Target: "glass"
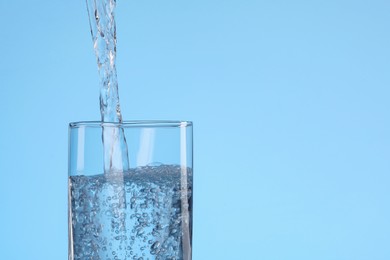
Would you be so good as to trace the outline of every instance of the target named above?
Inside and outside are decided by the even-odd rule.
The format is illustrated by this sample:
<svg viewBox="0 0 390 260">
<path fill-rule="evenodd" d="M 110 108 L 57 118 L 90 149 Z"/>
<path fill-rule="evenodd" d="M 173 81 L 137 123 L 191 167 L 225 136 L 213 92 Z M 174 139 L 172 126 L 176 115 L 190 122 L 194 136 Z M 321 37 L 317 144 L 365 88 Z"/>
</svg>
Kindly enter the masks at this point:
<svg viewBox="0 0 390 260">
<path fill-rule="evenodd" d="M 192 123 L 187 121 L 131 121 L 120 123 L 82 122 L 70 123 L 69 130 L 69 260 L 99 259 L 104 260 L 133 259 L 188 260 L 192 259 L 192 203 L 193 193 Z M 130 167 L 128 171 L 104 173 L 104 160 L 102 136 L 103 128 L 113 131 L 123 131 L 127 143 Z"/>
</svg>

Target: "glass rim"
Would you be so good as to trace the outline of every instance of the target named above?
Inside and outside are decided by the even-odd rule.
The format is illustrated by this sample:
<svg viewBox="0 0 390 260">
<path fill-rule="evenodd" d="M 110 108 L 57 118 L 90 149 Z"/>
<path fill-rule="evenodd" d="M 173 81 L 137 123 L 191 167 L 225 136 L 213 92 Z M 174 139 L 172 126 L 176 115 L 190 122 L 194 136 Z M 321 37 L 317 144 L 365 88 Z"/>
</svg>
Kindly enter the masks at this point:
<svg viewBox="0 0 390 260">
<path fill-rule="evenodd" d="M 112 127 L 129 128 L 146 127 L 150 128 L 161 127 L 190 127 L 193 125 L 192 121 L 170 120 L 129 120 L 131 121 L 114 122 L 92 121 L 85 121 L 69 122 L 69 128 L 77 128 L 86 127 L 91 128 Z"/>
</svg>

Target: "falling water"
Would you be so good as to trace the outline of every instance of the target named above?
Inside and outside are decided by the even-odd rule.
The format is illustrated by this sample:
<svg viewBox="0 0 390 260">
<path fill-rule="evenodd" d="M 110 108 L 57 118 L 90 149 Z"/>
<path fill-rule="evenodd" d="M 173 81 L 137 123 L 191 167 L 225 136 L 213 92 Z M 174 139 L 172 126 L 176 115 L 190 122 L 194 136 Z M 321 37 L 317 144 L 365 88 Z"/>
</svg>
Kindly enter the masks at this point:
<svg viewBox="0 0 390 260">
<path fill-rule="evenodd" d="M 122 118 L 119 99 L 117 75 L 115 62 L 116 58 L 116 28 L 114 12 L 116 4 L 116 0 L 86 0 L 94 49 L 96 54 L 100 83 L 100 109 L 102 122 L 107 123 L 122 123 Z M 109 124 L 104 124 L 103 128 L 104 162 L 104 167 L 105 173 L 116 172 L 123 172 L 129 169 L 128 151 L 123 129 L 116 127 L 110 127 Z"/>
</svg>

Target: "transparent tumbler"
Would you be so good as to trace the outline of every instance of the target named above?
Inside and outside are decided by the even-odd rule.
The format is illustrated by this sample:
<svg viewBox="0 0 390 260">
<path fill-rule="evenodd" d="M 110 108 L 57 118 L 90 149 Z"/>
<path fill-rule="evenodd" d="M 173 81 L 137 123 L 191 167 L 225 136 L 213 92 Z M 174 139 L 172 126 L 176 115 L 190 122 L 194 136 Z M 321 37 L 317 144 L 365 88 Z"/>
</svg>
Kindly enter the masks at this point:
<svg viewBox="0 0 390 260">
<path fill-rule="evenodd" d="M 148 260 L 190 260 L 192 253 L 192 215 L 193 165 L 192 142 L 192 123 L 187 121 L 131 121 L 120 123 L 82 122 L 69 123 L 69 182 L 68 187 L 69 207 L 69 260 L 123 260 L 127 259 Z M 122 132 L 128 151 L 129 169 L 111 172 L 104 171 L 105 159 L 102 135 L 104 131 Z"/>
</svg>

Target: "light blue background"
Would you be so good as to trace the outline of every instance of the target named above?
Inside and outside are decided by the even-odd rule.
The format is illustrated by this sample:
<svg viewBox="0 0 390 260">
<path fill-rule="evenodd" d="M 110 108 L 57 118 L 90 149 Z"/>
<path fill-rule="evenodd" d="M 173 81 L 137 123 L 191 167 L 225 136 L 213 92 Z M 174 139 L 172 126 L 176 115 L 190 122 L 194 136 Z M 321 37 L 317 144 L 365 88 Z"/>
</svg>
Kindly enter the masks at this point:
<svg viewBox="0 0 390 260">
<path fill-rule="evenodd" d="M 386 0 L 356 1 L 260 1 L 248 0 L 182 1 L 118 0 L 117 12 L 118 46 L 118 73 L 122 111 L 125 119 L 182 119 L 194 121 L 195 155 L 194 260 L 262 259 L 267 260 L 386 260 L 390 259 L 390 43 L 390 2 Z M 50 260 L 67 258 L 67 153 L 68 121 L 99 120 L 97 68 L 93 51 L 85 3 L 81 0 L 0 1 L 0 88 L 1 92 L 0 179 L 0 259 Z"/>
</svg>

